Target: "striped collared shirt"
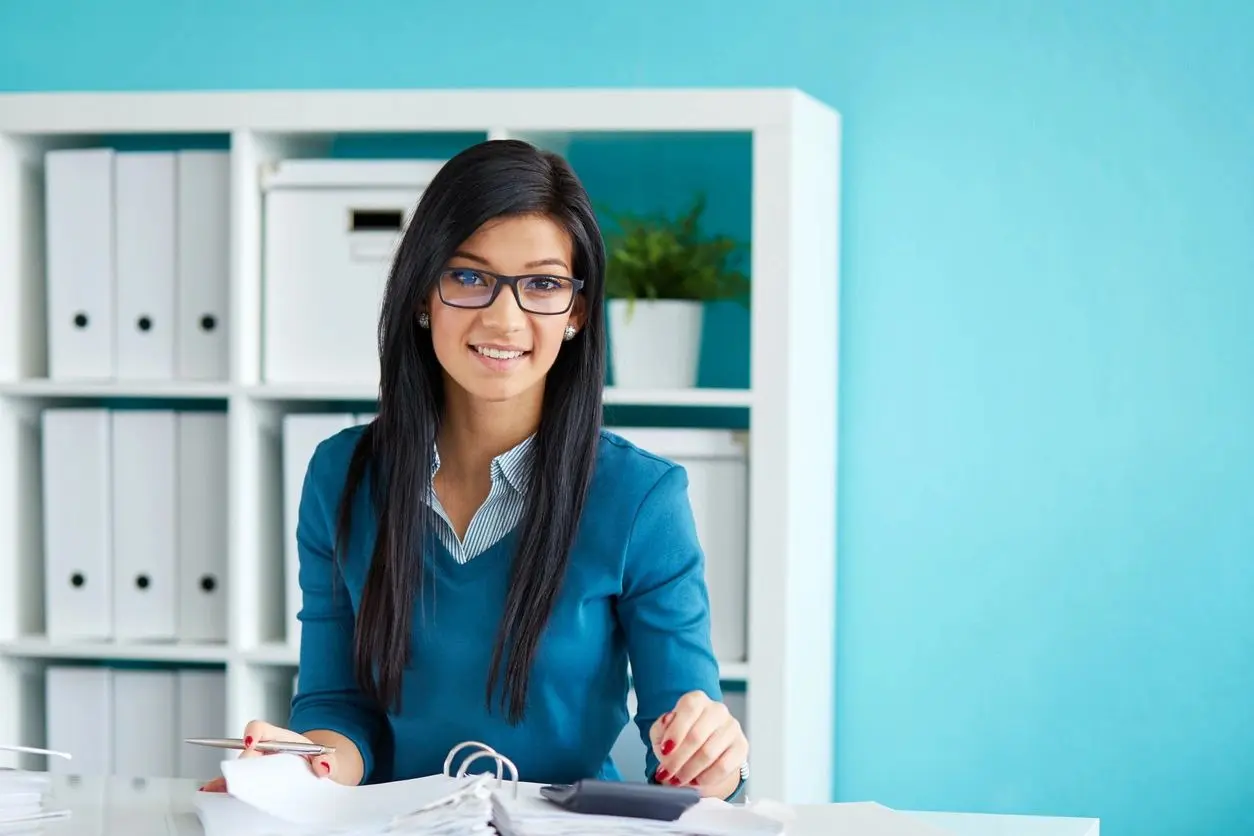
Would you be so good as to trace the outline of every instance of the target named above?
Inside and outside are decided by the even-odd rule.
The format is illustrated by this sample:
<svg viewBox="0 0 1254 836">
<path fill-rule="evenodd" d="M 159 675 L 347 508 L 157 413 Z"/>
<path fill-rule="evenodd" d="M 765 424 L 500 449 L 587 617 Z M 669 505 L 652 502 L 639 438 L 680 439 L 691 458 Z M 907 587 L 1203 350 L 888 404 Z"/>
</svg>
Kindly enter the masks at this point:
<svg viewBox="0 0 1254 836">
<path fill-rule="evenodd" d="M 433 489 L 430 496 L 430 504 L 443 523 L 439 528 L 440 539 L 457 562 L 463 564 L 485 551 L 500 540 L 516 526 L 521 517 L 531 474 L 532 460 L 531 452 L 534 436 L 530 436 L 513 448 L 491 459 L 491 489 L 483 505 L 475 512 L 469 525 L 464 540 L 459 540 L 453 526 Z M 432 480 L 439 469 L 441 460 L 437 449 L 433 455 Z"/>
</svg>

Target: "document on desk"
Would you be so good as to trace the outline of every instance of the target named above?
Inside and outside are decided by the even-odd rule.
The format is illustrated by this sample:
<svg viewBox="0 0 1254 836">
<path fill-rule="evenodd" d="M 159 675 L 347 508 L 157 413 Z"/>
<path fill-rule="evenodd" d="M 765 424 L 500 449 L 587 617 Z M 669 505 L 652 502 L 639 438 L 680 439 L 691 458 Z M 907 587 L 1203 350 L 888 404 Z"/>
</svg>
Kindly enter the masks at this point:
<svg viewBox="0 0 1254 836">
<path fill-rule="evenodd" d="M 222 761 L 222 769 L 229 793 L 197 793 L 196 806 L 207 836 L 262 834 L 374 834 L 491 834 L 488 776 L 470 776 L 461 779 L 437 776 L 380 784 L 348 787 L 314 775 L 303 758 L 293 755 L 270 755 L 265 757 Z"/>
</svg>

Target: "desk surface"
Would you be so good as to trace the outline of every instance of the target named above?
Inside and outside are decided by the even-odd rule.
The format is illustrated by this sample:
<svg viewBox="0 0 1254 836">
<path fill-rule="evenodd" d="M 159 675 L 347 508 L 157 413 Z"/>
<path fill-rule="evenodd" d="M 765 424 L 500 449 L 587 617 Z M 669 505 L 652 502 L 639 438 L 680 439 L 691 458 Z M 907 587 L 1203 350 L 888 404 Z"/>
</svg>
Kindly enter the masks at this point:
<svg viewBox="0 0 1254 836">
<path fill-rule="evenodd" d="M 53 795 L 57 806 L 68 806 L 73 812 L 70 818 L 41 822 L 41 829 L 27 832 L 58 836 L 203 836 L 203 830 L 195 813 L 193 800 L 199 782 L 177 779 L 80 778 L 57 775 L 53 779 Z M 938 836 L 1100 836 L 1098 819 L 999 815 L 910 811 L 909 815 L 923 824 L 931 826 Z M 828 835 L 836 828 L 850 823 L 841 814 L 849 805 L 803 805 L 792 808 L 797 818 L 788 831 L 789 836 Z M 874 836 L 890 836 L 882 831 Z"/>
</svg>

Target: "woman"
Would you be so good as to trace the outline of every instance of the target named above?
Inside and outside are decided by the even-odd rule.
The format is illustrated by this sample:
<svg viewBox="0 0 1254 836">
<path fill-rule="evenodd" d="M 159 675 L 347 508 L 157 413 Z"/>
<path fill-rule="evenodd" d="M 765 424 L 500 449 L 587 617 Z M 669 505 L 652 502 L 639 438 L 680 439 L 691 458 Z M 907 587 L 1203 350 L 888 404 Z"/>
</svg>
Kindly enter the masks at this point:
<svg viewBox="0 0 1254 836">
<path fill-rule="evenodd" d="M 476 144 L 451 160 L 427 188 L 398 249 L 380 318 L 381 386 L 378 417 L 371 425 L 344 430 L 320 443 L 307 469 L 297 526 L 303 606 L 299 685 L 287 730 L 254 720 L 243 731 L 247 748 L 262 740 L 307 740 L 334 746 L 335 754 L 309 758 L 314 773 L 348 785 L 438 774 L 450 749 L 464 740 L 482 741 L 513 760 L 523 781 L 550 782 L 620 778 L 609 754 L 625 722 L 630 659 L 649 781 L 696 786 L 706 796 L 733 798 L 742 786 L 749 743 L 723 704 L 710 635 L 708 592 L 683 469 L 600 429 L 606 351 L 603 318 L 604 246 L 587 195 L 564 159 L 515 140 Z"/>
</svg>

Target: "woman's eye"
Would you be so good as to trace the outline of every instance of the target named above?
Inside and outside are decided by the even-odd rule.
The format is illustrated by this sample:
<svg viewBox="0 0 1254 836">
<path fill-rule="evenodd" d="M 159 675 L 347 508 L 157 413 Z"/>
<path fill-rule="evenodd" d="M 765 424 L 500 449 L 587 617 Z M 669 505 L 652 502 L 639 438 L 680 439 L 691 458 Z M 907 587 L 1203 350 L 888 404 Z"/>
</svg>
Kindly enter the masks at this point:
<svg viewBox="0 0 1254 836">
<path fill-rule="evenodd" d="M 454 279 L 463 285 L 470 286 L 483 283 L 483 278 L 479 273 L 469 270 L 456 270 L 451 272 Z"/>
<path fill-rule="evenodd" d="M 536 277 L 528 280 L 526 290 L 540 292 L 551 292 L 557 290 L 561 287 L 561 283 L 557 279 L 546 277 Z"/>
</svg>

